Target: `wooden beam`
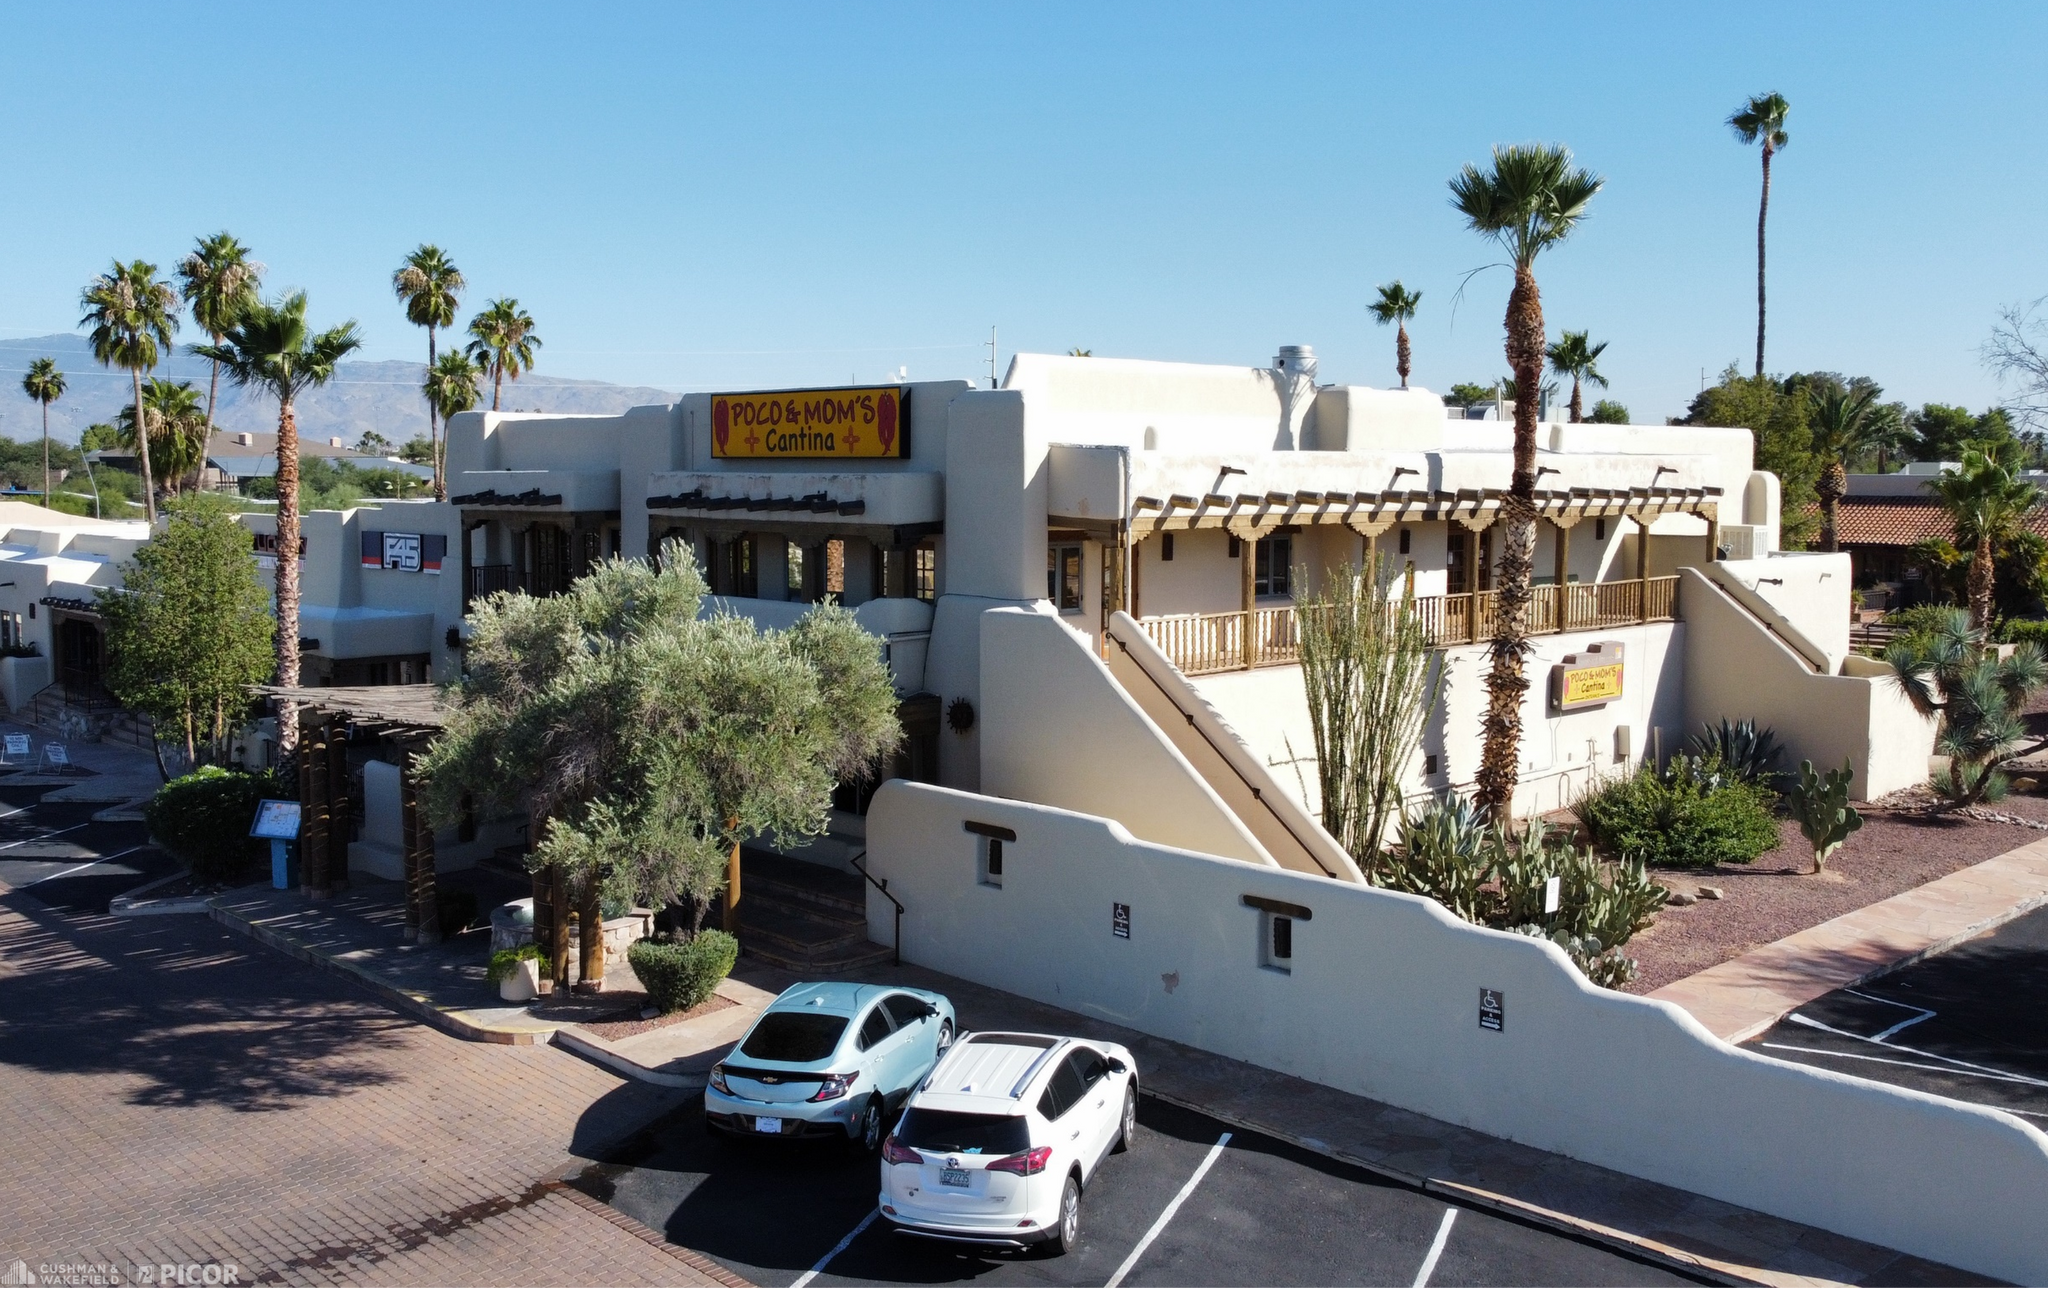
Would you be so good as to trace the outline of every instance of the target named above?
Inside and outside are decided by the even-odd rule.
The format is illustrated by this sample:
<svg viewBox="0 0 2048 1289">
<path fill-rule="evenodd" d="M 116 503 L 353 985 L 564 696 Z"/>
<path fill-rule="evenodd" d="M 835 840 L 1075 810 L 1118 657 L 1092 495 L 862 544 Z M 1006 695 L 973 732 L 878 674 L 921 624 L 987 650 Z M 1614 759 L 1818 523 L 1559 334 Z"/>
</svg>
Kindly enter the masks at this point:
<svg viewBox="0 0 2048 1289">
<path fill-rule="evenodd" d="M 1256 541 L 1240 539 L 1241 614 L 1241 667 L 1248 670 L 1254 663 L 1253 632 L 1255 618 L 1255 563 Z"/>
</svg>

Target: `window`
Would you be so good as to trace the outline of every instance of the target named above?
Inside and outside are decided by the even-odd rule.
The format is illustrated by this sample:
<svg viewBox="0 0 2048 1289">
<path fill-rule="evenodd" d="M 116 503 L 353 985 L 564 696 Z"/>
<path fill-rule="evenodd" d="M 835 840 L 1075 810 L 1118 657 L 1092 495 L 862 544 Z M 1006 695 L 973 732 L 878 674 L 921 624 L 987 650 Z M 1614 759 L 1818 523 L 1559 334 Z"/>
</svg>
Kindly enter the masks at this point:
<svg viewBox="0 0 2048 1289">
<path fill-rule="evenodd" d="M 999 888 L 1003 885 L 1003 840 L 993 837 L 982 838 L 980 873 L 979 879 L 982 884 Z"/>
<path fill-rule="evenodd" d="M 1399 529 L 1398 544 L 1398 550 L 1400 554 L 1405 555 L 1410 554 L 1412 541 L 1411 529 L 1403 527 Z"/>
<path fill-rule="evenodd" d="M 1174 535 L 1170 533 L 1162 534 L 1161 553 L 1161 562 L 1171 562 L 1174 557 Z"/>
<path fill-rule="evenodd" d="M 1261 965 L 1282 972 L 1291 972 L 1293 917 L 1265 911 L 1262 915 L 1262 944 Z"/>
<path fill-rule="evenodd" d="M 1078 545 L 1056 545 L 1049 548 L 1048 583 L 1048 598 L 1060 612 L 1077 612 L 1081 609 L 1082 579 L 1082 547 Z"/>
<path fill-rule="evenodd" d="M 1435 753 L 1426 753 L 1423 760 L 1423 775 L 1428 776 L 1433 776 L 1439 773 L 1439 755 Z"/>
<path fill-rule="evenodd" d="M 763 1016 L 749 1035 L 741 1049 L 744 1055 L 758 1059 L 802 1063 L 826 1059 L 836 1051 L 847 1024 L 846 1017 L 813 1012 L 771 1011 Z"/>
<path fill-rule="evenodd" d="M 1076 1048 L 1066 1059 L 1066 1063 L 1074 1070 L 1083 1091 L 1093 1086 L 1107 1076 L 1107 1062 L 1100 1053 L 1088 1048 Z"/>
<path fill-rule="evenodd" d="M 910 1147 L 941 1153 L 1008 1156 L 1030 1149 L 1029 1128 L 1023 1115 L 982 1114 L 910 1108 L 895 1132 L 900 1142 Z"/>
<path fill-rule="evenodd" d="M 915 598 L 928 602 L 934 601 L 936 597 L 936 549 L 929 545 L 921 545 L 913 550 L 912 583 L 911 592 Z"/>
<path fill-rule="evenodd" d="M 1596 518 L 1595 525 L 1595 539 L 1601 541 L 1605 541 L 1607 529 L 1606 518 Z"/>
<path fill-rule="evenodd" d="M 881 1006 L 876 1006 L 869 1011 L 863 1022 L 856 1041 L 857 1048 L 865 1052 L 890 1035 L 894 1028 Z"/>
<path fill-rule="evenodd" d="M 1038 1104 L 1038 1110 L 1047 1120 L 1058 1120 L 1082 1098 L 1085 1088 L 1071 1061 L 1063 1059 L 1055 1069 L 1046 1089 Z"/>
<path fill-rule="evenodd" d="M 803 596 L 805 588 L 805 548 L 793 541 L 786 541 L 787 552 L 786 573 L 786 588 L 791 595 L 799 598 Z"/>
<path fill-rule="evenodd" d="M 1234 560 L 1241 558 L 1241 539 L 1232 535 L 1228 540 L 1227 556 Z"/>
<path fill-rule="evenodd" d="M 1254 594 L 1283 596 L 1291 594 L 1291 537 L 1278 536 L 1260 540 L 1256 544 L 1254 554 Z"/>
<path fill-rule="evenodd" d="M 897 1028 L 904 1028 L 921 1021 L 932 1014 L 933 1009 L 926 1003 L 910 995 L 898 993 L 887 996 L 883 1001 L 883 1005 L 888 1011 Z"/>
</svg>

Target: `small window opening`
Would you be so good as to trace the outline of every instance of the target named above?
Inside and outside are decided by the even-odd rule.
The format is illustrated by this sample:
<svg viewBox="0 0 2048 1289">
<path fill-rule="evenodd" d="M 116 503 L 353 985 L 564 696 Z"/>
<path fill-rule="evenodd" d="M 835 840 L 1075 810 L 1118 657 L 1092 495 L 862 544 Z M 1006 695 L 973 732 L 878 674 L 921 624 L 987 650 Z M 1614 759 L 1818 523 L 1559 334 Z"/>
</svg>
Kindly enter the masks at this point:
<svg viewBox="0 0 2048 1289">
<path fill-rule="evenodd" d="M 1174 557 L 1174 536 L 1171 532 L 1162 536 L 1161 557 L 1161 562 L 1171 562 Z"/>
<path fill-rule="evenodd" d="M 1232 535 L 1228 540 L 1228 559 L 1241 559 L 1241 539 Z"/>
<path fill-rule="evenodd" d="M 1596 518 L 1595 525 L 1595 539 L 1603 542 L 1607 534 L 1607 528 L 1606 519 L 1604 518 Z"/>
<path fill-rule="evenodd" d="M 1295 918 L 1271 912 L 1265 912 L 1261 914 L 1262 928 L 1262 944 L 1261 965 L 1269 969 L 1291 973 L 1292 959 L 1292 932 Z"/>
<path fill-rule="evenodd" d="M 1398 552 L 1403 555 L 1411 554 L 1412 535 L 1410 529 L 1402 526 L 1399 530 L 1398 545 Z"/>
<path fill-rule="evenodd" d="M 1424 757 L 1423 772 L 1426 776 L 1436 775 L 1439 771 L 1439 755 L 1435 753 L 1426 753 Z"/>
<path fill-rule="evenodd" d="M 1003 884 L 1003 842 L 1000 838 L 984 837 L 982 843 L 980 882 L 984 885 L 1000 888 Z"/>
<path fill-rule="evenodd" d="M 1048 580 L 1048 598 L 1060 612 L 1078 612 L 1082 606 L 1082 547 L 1078 545 L 1055 545 L 1049 547 Z"/>
</svg>

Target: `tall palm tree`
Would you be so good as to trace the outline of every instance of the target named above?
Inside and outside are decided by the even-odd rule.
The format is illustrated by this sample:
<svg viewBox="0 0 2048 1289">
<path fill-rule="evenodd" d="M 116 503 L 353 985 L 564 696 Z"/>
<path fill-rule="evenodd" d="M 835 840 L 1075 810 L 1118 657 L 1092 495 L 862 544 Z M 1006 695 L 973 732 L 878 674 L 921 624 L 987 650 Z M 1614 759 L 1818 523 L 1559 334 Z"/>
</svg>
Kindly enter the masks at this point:
<svg viewBox="0 0 2048 1289">
<path fill-rule="evenodd" d="M 499 411 L 502 383 L 508 377 L 516 381 L 523 372 L 531 371 L 534 365 L 534 352 L 543 342 L 534 334 L 535 320 L 521 309 L 516 298 L 493 299 L 470 323 L 468 330 L 472 338 L 467 347 L 468 354 L 493 381 L 492 411 Z"/>
<path fill-rule="evenodd" d="M 217 344 L 242 311 L 258 302 L 264 265 L 249 258 L 249 249 L 224 231 L 197 241 L 195 250 L 177 264 L 182 294 L 195 322 Z M 215 362 L 212 369 L 205 411 L 205 431 L 209 438 L 213 430 L 221 367 Z"/>
<path fill-rule="evenodd" d="M 1397 328 L 1397 371 L 1403 390 L 1408 387 L 1411 354 L 1409 337 L 1405 329 L 1405 321 L 1414 318 L 1422 296 L 1420 291 L 1410 293 L 1398 279 L 1392 283 L 1377 287 L 1379 299 L 1367 307 L 1380 325 L 1394 324 Z"/>
<path fill-rule="evenodd" d="M 166 491 L 175 496 L 182 491 L 188 475 L 194 474 L 204 463 L 209 431 L 197 390 L 188 382 L 176 382 L 154 377 L 143 383 L 143 405 L 152 461 L 164 481 Z M 132 449 L 137 443 L 135 405 L 131 404 L 117 412 L 115 424 L 123 442 Z"/>
<path fill-rule="evenodd" d="M 1788 145 L 1790 136 L 1784 127 L 1790 104 L 1780 93 L 1772 92 L 1751 97 L 1746 104 L 1729 117 L 1727 123 L 1744 145 L 1761 143 L 1762 185 L 1757 236 L 1758 258 L 1757 280 L 1758 310 L 1757 342 L 1754 375 L 1760 378 L 1764 373 L 1765 351 L 1765 269 L 1766 225 L 1771 179 L 1771 165 L 1774 154 Z"/>
<path fill-rule="evenodd" d="M 422 243 L 393 274 L 393 290 L 404 303 L 408 320 L 427 329 L 429 381 L 437 362 L 436 329 L 453 326 L 459 306 L 459 294 L 466 286 L 466 280 L 450 258 L 438 247 Z M 438 414 L 434 400 L 429 395 L 430 439 L 435 500 L 446 500 L 443 453 L 440 444 Z"/>
<path fill-rule="evenodd" d="M 48 407 L 65 393 L 66 377 L 56 366 L 53 358 L 41 357 L 32 361 L 22 381 L 22 388 L 27 396 L 41 405 L 43 436 L 43 501 L 46 508 L 50 506 L 50 482 Z"/>
<path fill-rule="evenodd" d="M 300 542 L 299 467 L 295 401 L 304 390 L 326 384 L 340 360 L 362 344 L 354 321 L 314 334 L 306 320 L 307 296 L 298 291 L 273 303 L 259 303 L 243 313 L 218 344 L 194 348 L 198 355 L 216 362 L 237 386 L 262 390 L 278 400 L 276 613 L 277 683 L 295 687 L 299 681 L 300 664 L 298 547 Z M 277 740 L 281 759 L 294 757 L 298 738 L 295 704 L 279 703 Z"/>
<path fill-rule="evenodd" d="M 80 296 L 85 311 L 79 325 L 91 327 L 90 340 L 96 360 L 107 366 L 130 370 L 136 404 L 141 404 L 143 373 L 155 368 L 178 326 L 179 295 L 168 282 L 158 278 L 156 266 L 139 259 L 127 264 L 115 260 L 110 271 L 89 283 Z M 154 482 L 146 435 L 138 445 L 144 495 L 145 519 L 153 525 L 156 515 Z"/>
<path fill-rule="evenodd" d="M 1818 548 L 1824 552 L 1838 552 L 1837 509 L 1847 490 L 1849 461 L 1883 445 L 1888 435 L 1883 419 L 1875 415 L 1879 388 L 1870 385 L 1851 389 L 1830 384 L 1813 388 L 1809 395 L 1811 406 L 1809 425 L 1812 452 L 1824 463 L 1815 486 L 1822 522 Z"/>
<path fill-rule="evenodd" d="M 441 356 L 427 372 L 423 385 L 423 392 L 430 408 L 445 422 L 452 416 L 474 408 L 479 400 L 480 371 L 466 354 L 458 350 Z"/>
<path fill-rule="evenodd" d="M 1450 182 L 1453 204 L 1474 231 L 1496 242 L 1510 254 L 1515 279 L 1505 315 L 1505 353 L 1519 390 L 1538 390 L 1545 356 L 1544 323 L 1533 266 L 1540 252 L 1563 241 L 1579 223 L 1604 181 L 1587 170 L 1574 168 L 1569 150 L 1556 144 L 1495 147 L 1490 171 L 1468 164 Z M 1496 630 L 1489 648 L 1488 709 L 1483 721 L 1485 744 L 1476 780 L 1477 801 L 1499 820 L 1508 817 L 1519 778 L 1520 712 L 1528 686 L 1525 668 L 1534 543 L 1537 397 L 1516 398 L 1511 485 L 1500 507 L 1503 535 L 1497 575 Z"/>
<path fill-rule="evenodd" d="M 1569 403 L 1569 417 L 1572 424 L 1583 421 L 1582 383 L 1605 389 L 1610 384 L 1595 365 L 1609 343 L 1591 344 L 1589 331 L 1564 331 L 1559 341 L 1549 346 L 1546 353 L 1553 371 L 1560 376 L 1568 375 L 1574 380 Z"/>
<path fill-rule="evenodd" d="M 2041 491 L 2020 477 L 2022 448 L 2010 441 L 1964 450 L 1960 467 L 1945 469 L 1927 485 L 1952 518 L 1956 546 L 1973 550 L 1967 580 L 1971 625 L 1975 630 L 1986 630 L 1992 618 L 1996 551 L 2023 532 L 2026 517 L 2043 501 Z"/>
</svg>

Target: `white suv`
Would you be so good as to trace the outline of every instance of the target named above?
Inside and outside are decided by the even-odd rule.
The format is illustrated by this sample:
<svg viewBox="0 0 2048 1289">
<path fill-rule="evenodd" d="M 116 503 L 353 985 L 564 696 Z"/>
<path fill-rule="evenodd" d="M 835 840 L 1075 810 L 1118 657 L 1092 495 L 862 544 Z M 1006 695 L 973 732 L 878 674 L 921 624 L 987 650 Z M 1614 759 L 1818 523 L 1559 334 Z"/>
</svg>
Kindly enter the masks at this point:
<svg viewBox="0 0 2048 1289">
<path fill-rule="evenodd" d="M 1017 1246 L 1044 1243 L 1063 1254 L 1078 1240 L 1080 1193 L 1110 1151 L 1127 1149 L 1135 1139 L 1138 1074 L 1129 1051 L 1120 1045 L 1034 1034 L 978 1033 L 961 1038 L 909 1099 L 893 1134 L 883 1143 L 879 1211 L 903 1234 L 969 1243 Z"/>
</svg>

